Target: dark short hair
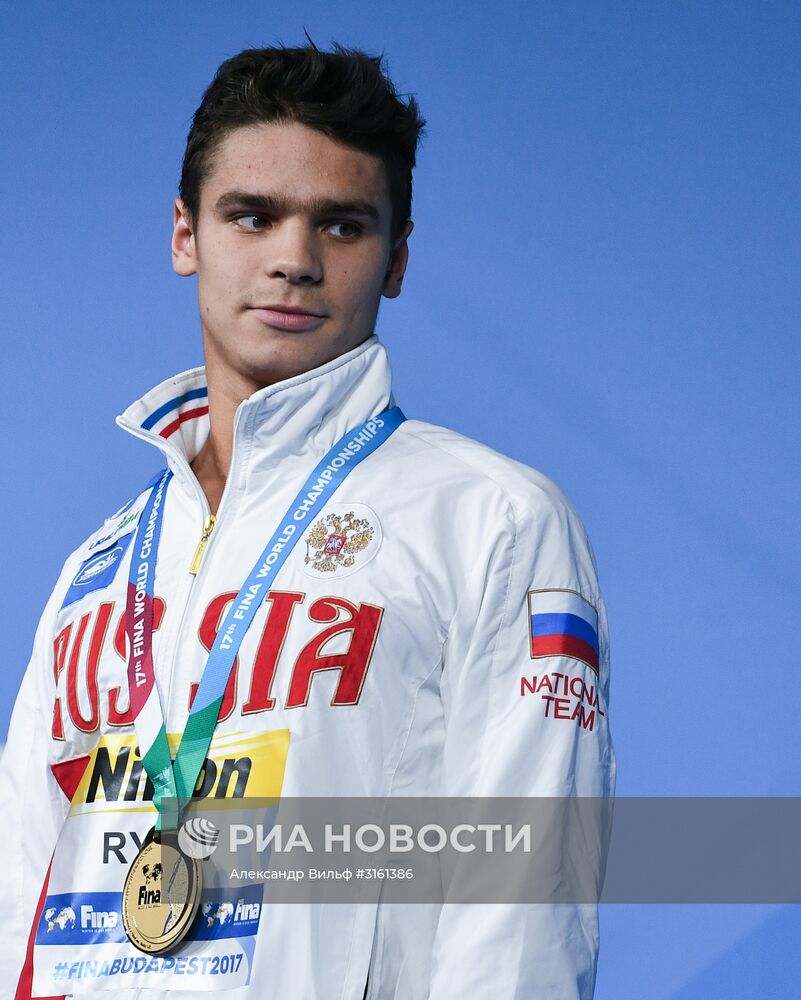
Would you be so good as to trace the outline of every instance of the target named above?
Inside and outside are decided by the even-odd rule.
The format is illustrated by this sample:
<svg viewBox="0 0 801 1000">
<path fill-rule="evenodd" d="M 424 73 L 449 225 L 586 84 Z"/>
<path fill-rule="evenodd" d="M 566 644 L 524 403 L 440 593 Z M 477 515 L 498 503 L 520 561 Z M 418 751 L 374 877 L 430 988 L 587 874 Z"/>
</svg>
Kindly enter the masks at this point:
<svg viewBox="0 0 801 1000">
<path fill-rule="evenodd" d="M 335 44 L 333 52 L 321 51 L 313 45 L 293 48 L 277 47 L 244 50 L 221 64 L 193 117 L 184 155 L 179 191 L 194 226 L 198 220 L 201 188 L 211 169 L 215 152 L 229 133 L 237 127 L 258 124 L 299 122 L 351 147 L 378 157 L 385 167 L 392 210 L 391 234 L 394 241 L 411 215 L 412 177 L 418 143 L 426 124 L 412 95 L 403 102 L 382 67 L 383 57 Z"/>
</svg>

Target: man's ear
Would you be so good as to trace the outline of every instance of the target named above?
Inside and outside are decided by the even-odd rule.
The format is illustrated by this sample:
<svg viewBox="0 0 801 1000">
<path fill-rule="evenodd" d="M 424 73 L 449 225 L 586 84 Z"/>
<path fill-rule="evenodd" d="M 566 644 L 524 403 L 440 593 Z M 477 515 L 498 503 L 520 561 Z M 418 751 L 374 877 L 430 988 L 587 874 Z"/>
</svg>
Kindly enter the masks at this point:
<svg viewBox="0 0 801 1000">
<path fill-rule="evenodd" d="M 414 228 L 414 224 L 411 220 L 407 220 L 402 233 L 394 243 L 391 253 L 388 267 L 381 293 L 388 298 L 394 298 L 400 294 L 402 282 L 408 261 L 408 238 Z"/>
<path fill-rule="evenodd" d="M 173 270 L 181 276 L 188 276 L 196 273 L 196 244 L 195 237 L 187 208 L 180 198 L 175 198 L 174 205 L 173 233 L 171 243 Z"/>
</svg>

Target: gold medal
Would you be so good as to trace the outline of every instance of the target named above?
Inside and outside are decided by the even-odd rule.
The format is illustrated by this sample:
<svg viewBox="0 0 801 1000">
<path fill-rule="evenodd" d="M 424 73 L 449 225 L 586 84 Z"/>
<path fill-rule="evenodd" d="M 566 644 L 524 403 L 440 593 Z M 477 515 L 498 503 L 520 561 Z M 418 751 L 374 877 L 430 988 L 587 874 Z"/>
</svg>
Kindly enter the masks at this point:
<svg viewBox="0 0 801 1000">
<path fill-rule="evenodd" d="M 199 861 L 180 851 L 172 836 L 168 843 L 152 830 L 133 862 L 126 878 L 122 894 L 122 921 L 128 938 L 136 948 L 146 953 L 156 955 L 165 953 L 173 948 L 184 938 L 196 916 L 201 890 L 202 875 Z"/>
</svg>

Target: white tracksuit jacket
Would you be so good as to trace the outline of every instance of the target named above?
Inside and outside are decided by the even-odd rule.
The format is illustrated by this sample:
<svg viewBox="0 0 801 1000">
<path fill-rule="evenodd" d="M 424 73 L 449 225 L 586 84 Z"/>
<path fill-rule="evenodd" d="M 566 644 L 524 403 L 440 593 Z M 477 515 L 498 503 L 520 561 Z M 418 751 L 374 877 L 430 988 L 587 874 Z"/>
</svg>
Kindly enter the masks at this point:
<svg viewBox="0 0 801 1000">
<path fill-rule="evenodd" d="M 408 419 L 377 452 L 356 468 L 317 519 L 317 534 L 298 543 L 246 635 L 214 739 L 286 729 L 291 733 L 282 788 L 285 796 L 612 796 L 616 766 L 607 717 L 609 674 L 606 623 L 591 547 L 577 515 L 559 489 L 541 474 L 451 430 Z M 208 503 L 189 465 L 209 432 L 203 368 L 161 383 L 118 418 L 119 426 L 159 448 L 172 470 L 156 571 L 155 671 L 170 731 L 183 731 L 192 685 L 200 677 L 220 617 L 312 468 L 341 436 L 391 404 L 391 372 L 384 346 L 375 337 L 324 366 L 255 392 L 236 412 L 232 466 L 213 530 L 196 573 L 188 571 L 208 516 Z M 231 1000 L 267 996 L 297 1000 L 361 1000 L 368 975 L 370 1000 L 587 1000 L 593 995 L 599 939 L 595 905 L 275 905 L 259 927 L 251 985 L 228 993 Z M 92 753 L 104 737 L 135 740 L 128 707 L 122 627 L 130 552 L 113 554 L 147 497 L 146 490 L 69 556 L 39 624 L 32 656 L 15 707 L 0 772 L 4 873 L 0 993 L 14 997 L 45 874 L 74 789 L 70 762 Z M 530 601 L 552 593 L 573 592 L 597 612 L 597 670 L 578 655 L 534 655 Z M 553 674 L 585 681 L 562 691 L 537 686 Z M 370 525 L 349 556 L 343 545 L 365 521 Z M 138 990 L 116 996 L 155 998 L 165 991 Z M 350 625 L 322 643 L 332 621 Z"/>
</svg>

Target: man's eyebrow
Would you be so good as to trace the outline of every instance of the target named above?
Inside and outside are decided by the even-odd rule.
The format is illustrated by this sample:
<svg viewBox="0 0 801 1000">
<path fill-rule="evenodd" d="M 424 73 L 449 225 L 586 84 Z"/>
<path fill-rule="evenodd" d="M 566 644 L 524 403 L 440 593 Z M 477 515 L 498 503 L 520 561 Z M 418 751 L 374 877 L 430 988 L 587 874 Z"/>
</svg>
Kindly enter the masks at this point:
<svg viewBox="0 0 801 1000">
<path fill-rule="evenodd" d="M 215 210 L 220 213 L 233 208 L 259 211 L 269 215 L 280 216 L 286 214 L 305 213 L 313 216 L 360 215 L 380 222 L 380 215 L 377 207 L 368 201 L 360 199 L 341 201 L 335 199 L 317 198 L 301 202 L 262 193 L 234 190 L 223 193 L 216 201 Z"/>
</svg>

